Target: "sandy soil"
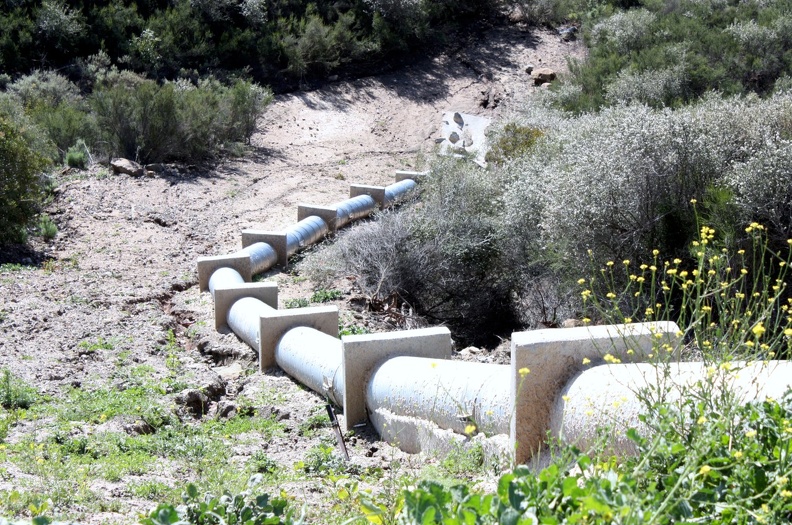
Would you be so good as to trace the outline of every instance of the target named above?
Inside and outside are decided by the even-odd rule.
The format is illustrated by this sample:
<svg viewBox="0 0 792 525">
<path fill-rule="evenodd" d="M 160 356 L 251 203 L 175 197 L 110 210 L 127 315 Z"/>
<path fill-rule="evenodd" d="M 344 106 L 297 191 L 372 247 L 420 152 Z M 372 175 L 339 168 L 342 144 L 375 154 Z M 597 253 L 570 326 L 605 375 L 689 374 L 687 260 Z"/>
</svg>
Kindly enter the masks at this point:
<svg viewBox="0 0 792 525">
<path fill-rule="evenodd" d="M 61 173 L 55 197 L 46 210 L 60 228 L 57 238 L 49 244 L 34 239 L 35 253 L 18 259 L 26 268 L 0 272 L 0 368 L 6 367 L 44 393 L 59 397 L 70 388 L 90 389 L 123 383 L 123 368 L 146 364 L 164 377 L 168 333 L 173 330 L 187 381 L 196 388 L 218 382 L 223 385 L 212 406 L 262 388 L 283 393 L 279 409 L 290 414 L 287 425 L 297 426 L 322 401 L 281 374 L 259 374 L 253 352 L 233 335 L 214 332 L 211 298 L 197 289 L 196 258 L 229 253 L 240 247 L 240 231 L 246 228 L 279 229 L 296 221 L 297 203 L 326 205 L 347 197 L 349 183 L 384 185 L 392 182 L 394 169 L 420 168 L 433 150 L 443 112 L 452 110 L 497 118 L 515 102 L 537 90 L 524 70 L 528 63 L 564 71 L 567 56 L 583 54 L 581 44 L 561 42 L 555 33 L 510 27 L 494 29 L 475 44 L 453 55 L 428 58 L 388 75 L 334 83 L 317 90 L 280 95 L 262 118 L 250 152 L 243 158 L 226 161 L 212 170 L 179 169 L 160 176 L 139 178 L 111 174 L 105 169 Z M 122 500 L 121 512 L 88 516 L 87 521 L 123 521 L 153 504 L 133 497 L 121 482 L 101 484 L 92 488 L 102 495 Z M 267 445 L 268 454 L 280 463 L 291 465 L 316 441 L 290 434 Z M 370 436 L 352 445 L 351 455 L 363 462 L 387 462 L 399 454 Z M 289 272 L 271 271 L 265 278 L 279 283 L 281 300 L 311 295 L 308 284 Z M 0 479 L 0 490 L 43 488 L 40 479 L 22 473 L 7 461 Z M 44 423 L 28 422 L 11 429 L 9 443 L 42 430 Z M 337 302 L 352 322 L 367 322 L 346 300 Z M 86 352 L 86 347 L 101 340 L 112 342 L 112 349 Z M 184 485 L 178 474 L 160 474 L 172 486 Z M 253 452 L 242 450 L 240 461 Z M 312 491 L 295 487 L 296 494 Z M 236 369 L 221 368 L 236 363 Z"/>
</svg>

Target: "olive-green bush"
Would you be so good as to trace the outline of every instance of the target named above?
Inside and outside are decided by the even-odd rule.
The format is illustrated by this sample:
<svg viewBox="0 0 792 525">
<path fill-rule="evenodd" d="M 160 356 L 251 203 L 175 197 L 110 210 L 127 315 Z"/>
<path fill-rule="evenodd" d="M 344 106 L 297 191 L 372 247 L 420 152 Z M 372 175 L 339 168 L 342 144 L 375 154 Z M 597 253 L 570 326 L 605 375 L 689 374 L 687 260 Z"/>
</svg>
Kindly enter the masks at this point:
<svg viewBox="0 0 792 525">
<path fill-rule="evenodd" d="M 30 140 L 14 121 L 0 112 L 0 245 L 15 242 L 23 242 L 26 238 L 26 227 L 36 215 L 43 192 L 44 182 L 41 176 L 41 172 L 47 164 L 46 159 L 40 155 L 32 145 Z"/>
</svg>

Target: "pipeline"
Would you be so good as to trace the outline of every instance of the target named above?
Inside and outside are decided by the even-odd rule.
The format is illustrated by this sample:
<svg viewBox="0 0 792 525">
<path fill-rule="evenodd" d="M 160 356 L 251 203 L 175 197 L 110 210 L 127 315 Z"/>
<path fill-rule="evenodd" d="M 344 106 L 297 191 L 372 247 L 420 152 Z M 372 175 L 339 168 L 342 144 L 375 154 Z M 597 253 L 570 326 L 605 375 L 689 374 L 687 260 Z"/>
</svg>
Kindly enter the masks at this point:
<svg viewBox="0 0 792 525">
<path fill-rule="evenodd" d="M 260 334 L 260 320 L 262 315 L 272 311 L 274 309 L 257 299 L 249 297 L 245 297 L 235 301 L 229 310 L 227 318 L 227 323 L 234 333 L 254 349 L 259 348 Z"/>
<path fill-rule="evenodd" d="M 333 205 L 337 209 L 336 228 L 340 228 L 354 220 L 365 217 L 377 210 L 378 206 L 375 200 L 370 195 L 361 195 L 342 201 Z"/>
<path fill-rule="evenodd" d="M 344 390 L 344 373 L 342 365 L 342 344 L 340 340 L 309 327 L 298 327 L 290 330 L 282 337 L 275 349 L 275 360 L 277 365 L 289 375 L 311 389 L 330 400 L 338 406 L 343 406 Z"/>
<path fill-rule="evenodd" d="M 393 206 L 405 197 L 411 191 L 417 187 L 416 181 L 411 179 L 405 179 L 401 181 L 385 187 L 384 207 L 387 208 Z"/>
<path fill-rule="evenodd" d="M 300 249 L 306 246 L 314 243 L 323 237 L 328 231 L 328 225 L 319 216 L 309 216 L 290 227 L 286 232 L 287 255 L 291 255 L 295 253 Z"/>
<path fill-rule="evenodd" d="M 255 275 L 263 272 L 274 266 L 277 262 L 277 254 L 273 247 L 266 243 L 262 242 L 258 242 L 244 248 L 236 254 L 246 254 L 250 256 L 252 274 Z"/>
<path fill-rule="evenodd" d="M 416 418 L 432 422 L 442 429 L 448 429 L 460 434 L 469 433 L 469 426 L 493 434 L 508 434 L 512 407 L 510 390 L 511 366 L 502 365 L 410 357 L 395 357 L 385 362 L 374 372 L 368 385 L 366 399 L 369 412 L 378 432 L 384 434 L 382 426 L 388 418 L 373 417 L 383 413 Z"/>
<path fill-rule="evenodd" d="M 598 429 L 612 427 L 609 437 L 609 453 L 620 455 L 633 455 L 637 453 L 636 444 L 625 435 L 628 428 L 635 428 L 643 436 L 651 436 L 651 429 L 642 422 L 640 416 L 645 410 L 645 402 L 640 399 L 640 395 L 662 395 L 665 400 L 672 403 L 705 385 L 710 389 L 712 398 L 728 393 L 742 404 L 770 397 L 780 399 L 792 385 L 792 361 L 770 361 L 749 363 L 732 362 L 729 370 L 718 370 L 714 373 L 704 362 L 669 363 L 667 371 L 662 370 L 662 366 L 648 363 L 602 365 L 583 371 L 569 381 L 555 401 L 550 420 L 550 429 L 553 435 L 584 450 L 596 443 L 601 437 Z"/>
<path fill-rule="evenodd" d="M 244 278 L 234 269 L 227 267 L 221 267 L 213 272 L 209 280 L 209 291 L 214 299 L 216 289 L 221 288 L 244 284 Z"/>
</svg>

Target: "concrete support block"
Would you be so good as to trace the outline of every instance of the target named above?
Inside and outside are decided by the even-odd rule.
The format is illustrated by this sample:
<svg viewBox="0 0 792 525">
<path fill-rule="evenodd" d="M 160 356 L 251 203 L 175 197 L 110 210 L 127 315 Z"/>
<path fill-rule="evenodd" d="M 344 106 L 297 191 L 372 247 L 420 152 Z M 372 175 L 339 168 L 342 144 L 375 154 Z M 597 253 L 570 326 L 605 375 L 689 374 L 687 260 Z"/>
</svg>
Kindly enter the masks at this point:
<svg viewBox="0 0 792 525">
<path fill-rule="evenodd" d="M 400 182 L 407 179 L 413 180 L 420 183 L 427 178 L 430 172 L 428 170 L 421 172 L 402 170 L 397 170 L 395 173 L 395 182 Z"/>
<path fill-rule="evenodd" d="M 383 187 L 356 184 L 352 184 L 350 187 L 350 198 L 356 197 L 362 195 L 367 195 L 372 197 L 377 203 L 380 210 L 383 209 L 385 201 L 385 188 Z"/>
<path fill-rule="evenodd" d="M 568 381 L 580 371 L 605 362 L 604 356 L 609 355 L 623 362 L 641 362 L 667 342 L 678 349 L 678 326 L 672 322 L 656 322 L 558 329 L 547 329 L 513 333 L 511 346 L 512 388 L 515 412 L 511 422 L 510 435 L 516 463 L 524 463 L 541 447 L 550 424 L 550 413 L 557 397 Z M 531 371 L 525 375 L 525 368 Z"/>
<path fill-rule="evenodd" d="M 344 371 L 344 426 L 347 431 L 356 425 L 367 421 L 366 402 L 366 391 L 372 372 L 381 364 L 391 358 L 404 356 L 440 359 L 450 359 L 452 354 L 452 342 L 450 332 L 446 327 L 431 328 L 383 333 L 343 336 L 342 366 Z"/>
<path fill-rule="evenodd" d="M 327 225 L 329 230 L 334 232 L 336 230 L 337 208 L 330 206 L 317 206 L 306 204 L 298 204 L 298 222 L 310 216 L 319 216 Z"/>
<path fill-rule="evenodd" d="M 246 297 L 251 297 L 261 301 L 274 309 L 278 309 L 278 287 L 276 283 L 247 283 L 243 286 L 239 286 L 219 288 L 215 289 L 215 322 L 216 330 L 221 331 L 227 327 L 227 319 L 228 313 L 232 305 L 239 299 Z"/>
<path fill-rule="evenodd" d="M 260 346 L 259 350 L 260 368 L 263 371 L 276 365 L 275 358 L 275 348 L 282 337 L 291 329 L 297 327 L 309 327 L 334 337 L 338 337 L 338 308 L 334 305 L 282 310 L 275 310 L 262 316 L 260 320 Z"/>
<path fill-rule="evenodd" d="M 243 278 L 246 282 L 250 282 L 252 279 L 251 261 L 249 255 L 241 255 L 231 254 L 231 255 L 199 257 L 197 262 L 198 266 L 199 281 L 200 291 L 207 291 L 209 288 L 209 283 L 212 273 L 219 268 L 228 267 L 237 271 Z"/>
<path fill-rule="evenodd" d="M 270 245 L 275 251 L 278 257 L 277 265 L 284 267 L 288 266 L 288 258 L 286 233 L 260 230 L 247 229 L 242 231 L 242 244 L 244 248 L 257 242 L 264 242 Z"/>
</svg>

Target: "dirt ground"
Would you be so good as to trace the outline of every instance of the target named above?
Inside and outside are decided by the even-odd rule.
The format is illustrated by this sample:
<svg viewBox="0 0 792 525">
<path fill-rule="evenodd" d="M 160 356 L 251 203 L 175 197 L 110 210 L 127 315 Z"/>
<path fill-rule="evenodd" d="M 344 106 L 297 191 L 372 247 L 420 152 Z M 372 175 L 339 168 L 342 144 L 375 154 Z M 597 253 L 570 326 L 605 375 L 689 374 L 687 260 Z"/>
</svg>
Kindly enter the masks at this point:
<svg viewBox="0 0 792 525">
<path fill-rule="evenodd" d="M 282 393 L 277 408 L 290 415 L 284 424 L 297 427 L 323 401 L 279 373 L 259 374 L 254 353 L 234 335 L 215 332 L 211 297 L 197 288 L 196 258 L 229 253 L 239 249 L 242 228 L 278 230 L 296 221 L 298 202 L 325 205 L 347 198 L 349 183 L 384 185 L 392 183 L 394 169 L 420 169 L 433 153 L 443 111 L 454 110 L 498 119 L 518 101 L 537 90 L 524 68 L 530 63 L 564 71 L 567 57 L 583 55 L 582 43 L 562 42 L 555 33 L 512 26 L 493 29 L 478 42 L 454 54 L 425 59 L 398 71 L 381 76 L 331 83 L 320 88 L 278 96 L 262 118 L 248 155 L 224 162 L 210 171 L 185 166 L 154 177 L 131 178 L 97 166 L 89 172 L 67 171 L 59 175 L 55 197 L 46 210 L 60 230 L 54 241 L 31 240 L 34 251 L 15 258 L 24 268 L 5 266 L 0 276 L 0 368 L 7 368 L 42 393 L 57 397 L 73 387 L 88 390 L 117 384 L 119 366 L 148 365 L 164 377 L 167 357 L 161 350 L 173 332 L 187 381 L 196 388 L 219 382 L 222 386 L 206 419 L 223 403 L 261 388 Z M 152 507 L 152 502 L 132 496 L 124 481 L 98 484 L 91 490 L 123 501 L 120 510 L 87 515 L 85 522 L 122 522 Z M 298 461 L 313 442 L 290 433 L 267 444 L 268 455 L 286 466 Z M 401 454 L 368 435 L 350 446 L 354 461 L 386 463 Z M 311 295 L 310 284 L 289 272 L 273 270 L 264 277 L 280 284 L 280 301 Z M 0 491 L 38 487 L 41 481 L 8 462 L 1 466 Z M 342 320 L 382 328 L 347 300 L 341 300 Z M 26 422 L 13 427 L 6 441 L 12 443 L 32 433 L 46 433 L 43 422 Z M 186 481 L 177 474 L 159 473 L 166 484 L 179 487 Z M 112 350 L 89 351 L 89 346 L 111 340 Z M 313 490 L 303 487 L 284 487 L 299 498 Z M 252 451 L 240 450 L 240 463 Z M 408 459 L 419 464 L 432 459 Z"/>
</svg>

